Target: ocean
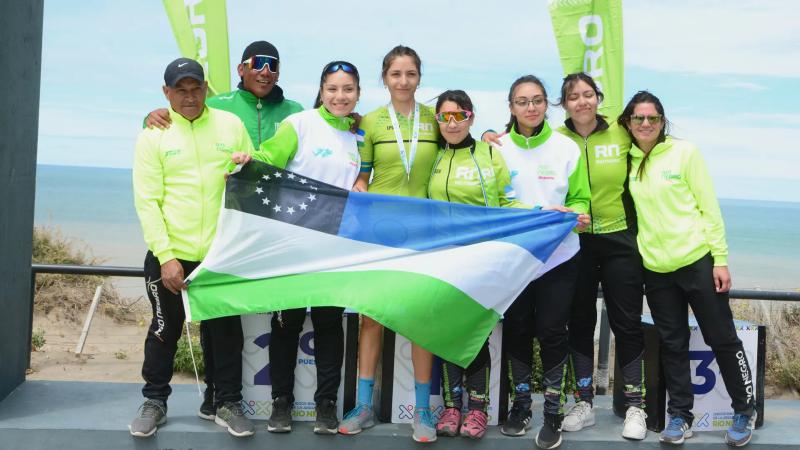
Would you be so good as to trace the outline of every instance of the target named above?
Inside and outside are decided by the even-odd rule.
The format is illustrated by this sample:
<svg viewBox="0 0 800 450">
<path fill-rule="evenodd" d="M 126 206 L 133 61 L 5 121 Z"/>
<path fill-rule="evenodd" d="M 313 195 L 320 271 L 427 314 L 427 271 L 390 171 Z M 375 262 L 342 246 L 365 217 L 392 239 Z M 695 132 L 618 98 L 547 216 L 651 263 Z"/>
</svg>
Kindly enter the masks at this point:
<svg viewBox="0 0 800 450">
<path fill-rule="evenodd" d="M 53 227 L 107 265 L 141 266 L 146 250 L 133 204 L 130 169 L 119 169 L 69 166 L 37 165 L 35 225 Z M 725 221 L 729 251 L 729 263 L 735 289 L 747 289 L 800 290 L 800 203 L 722 199 L 720 203 Z"/>
</svg>

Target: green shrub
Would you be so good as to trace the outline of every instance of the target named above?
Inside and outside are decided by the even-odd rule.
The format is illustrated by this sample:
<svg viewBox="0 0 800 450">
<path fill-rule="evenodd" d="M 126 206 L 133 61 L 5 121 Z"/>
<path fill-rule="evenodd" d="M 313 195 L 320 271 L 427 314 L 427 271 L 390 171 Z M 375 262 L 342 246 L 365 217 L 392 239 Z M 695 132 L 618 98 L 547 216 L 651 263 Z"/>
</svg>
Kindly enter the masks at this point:
<svg viewBox="0 0 800 450">
<path fill-rule="evenodd" d="M 45 329 L 39 328 L 32 333 L 31 342 L 31 347 L 33 351 L 38 351 L 44 346 L 46 342 L 45 335 Z"/>
<path fill-rule="evenodd" d="M 192 362 L 192 352 L 197 366 L 198 375 L 202 377 L 204 373 L 204 367 L 203 354 L 199 339 L 200 333 L 198 324 L 193 323 L 189 325 L 192 340 L 191 350 L 185 333 L 182 335 L 177 344 L 177 349 L 174 360 L 174 371 L 194 375 L 194 370 Z"/>
</svg>

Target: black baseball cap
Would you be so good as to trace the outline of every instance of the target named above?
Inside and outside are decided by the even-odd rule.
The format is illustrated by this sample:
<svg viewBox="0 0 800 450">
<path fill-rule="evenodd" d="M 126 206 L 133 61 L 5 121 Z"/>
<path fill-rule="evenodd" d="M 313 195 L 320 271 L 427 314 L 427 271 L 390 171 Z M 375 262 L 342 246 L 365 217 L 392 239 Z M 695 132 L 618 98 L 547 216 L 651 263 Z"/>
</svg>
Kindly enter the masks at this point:
<svg viewBox="0 0 800 450">
<path fill-rule="evenodd" d="M 252 56 L 259 55 L 271 56 L 279 60 L 279 55 L 278 51 L 276 47 L 270 43 L 265 41 L 255 41 L 247 46 L 244 51 L 242 55 L 241 62 L 244 62 L 252 57 Z"/>
<path fill-rule="evenodd" d="M 170 63 L 167 67 L 164 74 L 164 80 L 167 87 L 175 87 L 180 80 L 186 77 L 192 78 L 201 82 L 201 84 L 204 80 L 204 71 L 202 66 L 195 60 L 187 58 L 178 58 Z"/>
</svg>

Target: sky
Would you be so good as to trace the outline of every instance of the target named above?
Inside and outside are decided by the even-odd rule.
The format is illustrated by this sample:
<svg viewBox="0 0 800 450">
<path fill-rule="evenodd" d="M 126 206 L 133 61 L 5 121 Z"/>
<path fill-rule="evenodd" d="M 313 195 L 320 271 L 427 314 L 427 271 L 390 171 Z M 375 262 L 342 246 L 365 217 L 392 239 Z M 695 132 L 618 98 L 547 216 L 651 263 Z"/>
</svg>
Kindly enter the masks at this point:
<svg viewBox="0 0 800 450">
<path fill-rule="evenodd" d="M 800 202 L 800 151 L 795 149 L 800 120 L 796 107 L 800 97 L 800 20 L 795 1 L 674 1 L 624 0 L 625 102 L 638 90 L 648 89 L 662 100 L 675 136 L 696 143 L 705 157 L 719 197 Z M 280 50 L 281 64 L 280 84 L 286 96 L 310 108 L 314 99 L 322 66 L 339 58 L 356 64 L 362 76 L 362 95 L 357 110 L 363 114 L 389 101 L 380 79 L 381 60 L 387 51 L 399 43 L 410 46 L 421 55 L 423 77 L 416 99 L 427 102 L 446 89 L 465 89 L 475 102 L 474 136 L 489 128 L 498 129 L 508 120 L 507 89 L 519 75 L 534 74 L 544 80 L 551 100 L 558 99 L 562 73 L 546 0 L 487 1 L 465 0 L 374 2 L 342 0 L 336 2 L 227 0 L 232 88 L 239 81 L 234 69 L 245 46 L 255 40 L 269 40 Z M 168 105 L 161 91 L 164 67 L 180 54 L 161 1 L 151 0 L 132 2 L 45 0 L 44 11 L 38 162 L 45 164 L 130 168 L 135 140 L 146 112 Z M 554 127 L 563 122 L 564 112 L 552 106 L 548 113 Z"/>
</svg>

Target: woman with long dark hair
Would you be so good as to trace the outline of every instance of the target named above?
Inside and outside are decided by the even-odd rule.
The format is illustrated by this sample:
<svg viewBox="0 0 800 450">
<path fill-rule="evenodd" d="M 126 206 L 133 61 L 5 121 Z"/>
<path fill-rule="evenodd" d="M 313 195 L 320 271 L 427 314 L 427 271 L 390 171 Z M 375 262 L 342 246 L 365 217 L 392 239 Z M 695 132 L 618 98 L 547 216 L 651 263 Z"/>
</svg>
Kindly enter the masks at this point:
<svg viewBox="0 0 800 450">
<path fill-rule="evenodd" d="M 639 91 L 628 103 L 617 122 L 629 132 L 633 144 L 631 149 L 630 186 L 638 218 L 638 245 L 643 261 L 646 298 L 656 327 L 661 337 L 661 356 L 669 399 L 668 406 L 669 421 L 659 438 L 663 443 L 680 444 L 691 435 L 693 397 L 688 350 L 689 346 L 688 307 L 692 309 L 705 341 L 713 351 L 727 391 L 732 401 L 733 419 L 725 439 L 729 446 L 744 446 L 750 441 L 755 417 L 752 372 L 734 326 L 728 295 L 732 280 L 727 265 L 727 247 L 723 220 L 708 171 L 699 150 L 692 143 L 671 137 L 668 132 L 668 123 L 662 103 L 656 96 L 646 91 Z"/>
</svg>

